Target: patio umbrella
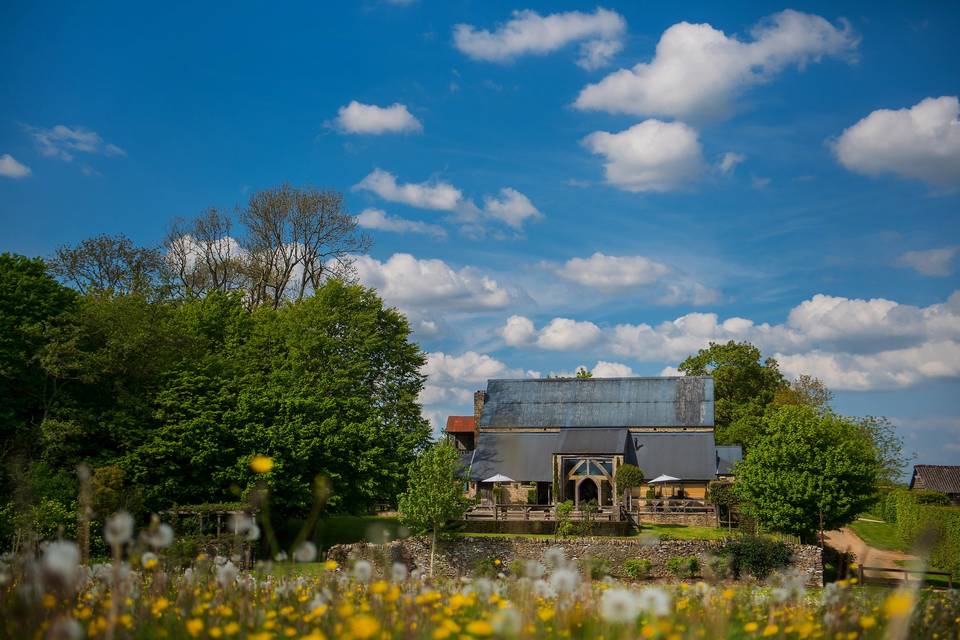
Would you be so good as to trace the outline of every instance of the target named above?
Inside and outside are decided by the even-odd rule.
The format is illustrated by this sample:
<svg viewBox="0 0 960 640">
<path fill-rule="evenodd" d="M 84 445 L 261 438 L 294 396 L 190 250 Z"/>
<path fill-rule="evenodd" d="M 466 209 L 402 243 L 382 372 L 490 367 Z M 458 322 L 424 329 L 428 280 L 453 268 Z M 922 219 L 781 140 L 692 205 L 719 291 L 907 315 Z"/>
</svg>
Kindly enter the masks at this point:
<svg viewBox="0 0 960 640">
<path fill-rule="evenodd" d="M 651 484 L 657 483 L 660 484 L 675 483 L 680 481 L 680 478 L 679 478 L 664 474 L 663 474 L 648 482 Z"/>
<path fill-rule="evenodd" d="M 497 485 L 504 482 L 514 482 L 513 479 L 505 475 L 499 473 L 484 480 L 483 481 L 484 483 L 491 482 Z M 496 494 L 494 494 L 494 504 L 496 507 Z"/>
</svg>

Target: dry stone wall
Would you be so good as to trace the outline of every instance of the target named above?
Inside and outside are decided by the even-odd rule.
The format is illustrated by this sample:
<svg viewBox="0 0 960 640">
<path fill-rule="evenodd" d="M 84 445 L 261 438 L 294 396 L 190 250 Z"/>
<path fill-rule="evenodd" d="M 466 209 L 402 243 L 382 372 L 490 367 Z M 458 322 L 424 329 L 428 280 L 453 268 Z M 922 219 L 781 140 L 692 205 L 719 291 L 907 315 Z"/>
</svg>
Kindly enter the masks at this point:
<svg viewBox="0 0 960 640">
<path fill-rule="evenodd" d="M 652 562 L 651 578 L 670 577 L 665 565 L 668 559 L 677 556 L 697 556 L 703 565 L 709 556 L 715 554 L 724 544 L 720 541 L 692 540 L 628 540 L 597 537 L 576 538 L 557 541 L 546 539 L 479 537 L 463 536 L 439 543 L 435 564 L 435 574 L 452 578 L 471 575 L 479 567 L 500 560 L 502 567 L 508 567 L 513 560 L 542 559 L 544 551 L 553 546 L 562 546 L 567 557 L 576 560 L 591 558 L 605 560 L 609 565 L 610 575 L 619 578 L 627 578 L 623 565 L 627 559 L 644 558 Z M 348 565 L 358 559 L 368 560 L 381 570 L 395 562 L 402 562 L 410 568 L 429 568 L 430 547 L 429 538 L 415 537 L 380 545 L 361 543 L 334 546 L 327 552 L 327 558 Z M 792 566 L 804 575 L 808 586 L 823 586 L 822 554 L 818 547 L 809 545 L 791 545 L 794 559 Z"/>
</svg>

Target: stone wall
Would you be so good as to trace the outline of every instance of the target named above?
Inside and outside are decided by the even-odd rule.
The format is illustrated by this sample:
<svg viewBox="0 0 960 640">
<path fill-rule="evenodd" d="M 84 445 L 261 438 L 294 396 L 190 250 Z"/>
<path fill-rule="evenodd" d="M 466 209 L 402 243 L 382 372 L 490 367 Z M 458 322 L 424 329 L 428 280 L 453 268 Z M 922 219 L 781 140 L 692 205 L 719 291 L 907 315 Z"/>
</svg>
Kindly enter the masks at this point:
<svg viewBox="0 0 960 640">
<path fill-rule="evenodd" d="M 640 512 L 639 517 L 640 523 L 671 524 L 704 527 L 714 527 L 716 524 L 716 517 L 713 512 L 703 513 L 681 513 L 655 512 L 651 513 L 645 512 Z"/>
<path fill-rule="evenodd" d="M 517 559 L 541 559 L 545 550 L 554 545 L 564 548 L 567 558 L 576 559 L 595 558 L 607 561 L 611 575 L 618 578 L 626 578 L 623 562 L 632 558 L 645 558 L 653 562 L 651 577 L 658 578 L 670 577 L 665 565 L 668 559 L 677 556 L 697 556 L 703 565 L 709 556 L 716 553 L 723 545 L 722 541 L 686 540 L 613 539 L 598 537 L 576 538 L 559 541 L 547 539 L 476 537 L 463 536 L 439 543 L 435 566 L 435 574 L 450 578 L 470 575 L 478 567 L 499 560 L 504 568 Z M 393 562 L 401 562 L 412 568 L 425 568 L 429 566 L 430 547 L 429 538 L 417 537 L 392 542 L 386 545 L 375 545 L 363 543 L 333 546 L 326 555 L 344 565 L 362 557 L 380 568 L 391 566 Z M 804 575 L 809 586 L 821 586 L 823 582 L 822 556 L 819 547 L 808 545 L 791 545 L 794 557 L 794 567 Z"/>
</svg>

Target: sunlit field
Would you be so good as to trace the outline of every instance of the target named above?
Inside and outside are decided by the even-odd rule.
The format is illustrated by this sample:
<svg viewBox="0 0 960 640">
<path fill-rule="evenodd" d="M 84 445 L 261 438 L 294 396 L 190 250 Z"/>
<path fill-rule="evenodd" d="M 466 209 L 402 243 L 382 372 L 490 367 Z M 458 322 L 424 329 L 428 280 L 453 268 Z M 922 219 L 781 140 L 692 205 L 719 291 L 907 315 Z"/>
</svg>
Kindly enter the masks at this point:
<svg viewBox="0 0 960 640">
<path fill-rule="evenodd" d="M 0 629 L 6 638 L 312 638 L 480 638 L 489 637 L 544 638 L 956 638 L 960 617 L 960 598 L 955 591 L 867 589 L 846 580 L 807 590 L 798 575 L 779 575 L 762 585 L 727 582 L 623 583 L 607 578 L 591 579 L 557 546 L 548 551 L 543 562 L 512 563 L 509 569 L 495 561 L 496 577 L 433 580 L 400 564 L 357 562 L 351 566 L 319 561 L 312 543 L 301 544 L 290 559 L 276 564 L 260 562 L 247 572 L 237 568 L 238 558 L 199 556 L 183 569 L 163 552 L 172 543 L 172 529 L 156 525 L 134 539 L 131 520 L 113 518 L 106 533 L 116 553 L 114 561 L 82 568 L 77 545 L 63 540 L 47 544 L 38 555 L 4 556 L 0 576 Z"/>
</svg>

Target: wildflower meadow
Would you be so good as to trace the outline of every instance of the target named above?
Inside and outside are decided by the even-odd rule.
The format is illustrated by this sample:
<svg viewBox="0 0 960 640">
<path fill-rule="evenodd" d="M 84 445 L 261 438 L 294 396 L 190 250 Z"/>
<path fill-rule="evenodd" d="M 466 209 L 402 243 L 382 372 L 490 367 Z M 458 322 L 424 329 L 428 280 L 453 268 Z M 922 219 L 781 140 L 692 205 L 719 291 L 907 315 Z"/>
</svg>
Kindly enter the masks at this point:
<svg viewBox="0 0 960 640">
<path fill-rule="evenodd" d="M 63 540 L 46 543 L 37 554 L 5 555 L 0 562 L 0 631 L 3 637 L 66 640 L 85 638 L 228 638 L 271 639 L 472 638 L 666 638 L 957 638 L 960 627 L 960 595 L 955 591 L 862 587 L 854 579 L 832 582 L 822 588 L 806 589 L 798 575 L 782 574 L 763 585 L 728 582 L 624 582 L 584 575 L 560 547 L 552 547 L 541 562 L 528 561 L 489 577 L 431 580 L 423 569 L 398 563 L 357 561 L 348 566 L 319 559 L 313 543 L 301 543 L 287 560 L 255 563 L 248 571 L 239 569 L 240 557 L 201 555 L 186 562 L 166 554 L 175 537 L 172 528 L 156 520 L 137 534 L 130 516 L 116 513 L 108 522 L 104 534 L 114 552 L 112 560 L 83 567 L 77 544 Z M 251 521 L 234 522 L 237 537 L 259 533 Z"/>
</svg>

